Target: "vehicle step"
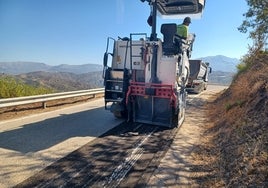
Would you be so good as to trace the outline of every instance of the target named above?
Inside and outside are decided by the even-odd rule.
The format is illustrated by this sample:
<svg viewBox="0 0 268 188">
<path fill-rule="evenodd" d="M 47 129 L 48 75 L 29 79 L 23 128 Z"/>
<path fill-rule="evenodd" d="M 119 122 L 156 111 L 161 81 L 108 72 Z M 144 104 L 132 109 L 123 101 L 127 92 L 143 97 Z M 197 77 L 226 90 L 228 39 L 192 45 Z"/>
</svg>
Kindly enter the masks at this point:
<svg viewBox="0 0 268 188">
<path fill-rule="evenodd" d="M 121 82 L 122 84 L 123 80 L 106 80 L 106 82 Z"/>
<path fill-rule="evenodd" d="M 108 92 L 114 92 L 119 93 L 123 93 L 123 91 L 119 90 L 105 90 Z"/>
<path fill-rule="evenodd" d="M 105 102 L 122 102 L 123 99 L 105 99 Z"/>
</svg>

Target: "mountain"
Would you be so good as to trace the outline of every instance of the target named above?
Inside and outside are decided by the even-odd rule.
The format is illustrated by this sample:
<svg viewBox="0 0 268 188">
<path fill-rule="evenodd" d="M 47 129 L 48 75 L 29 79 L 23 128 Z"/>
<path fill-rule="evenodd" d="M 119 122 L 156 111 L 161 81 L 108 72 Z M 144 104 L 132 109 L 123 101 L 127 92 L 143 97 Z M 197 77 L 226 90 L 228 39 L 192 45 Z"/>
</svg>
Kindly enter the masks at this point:
<svg viewBox="0 0 268 188">
<path fill-rule="evenodd" d="M 216 55 L 218 56 L 212 56 L 197 58 L 200 59 L 201 59 L 206 62 L 209 62 L 210 66 L 210 68 L 211 66 L 213 71 L 230 72 L 236 72 L 236 67 L 239 63 L 240 62 L 239 59 L 235 58 L 232 58 L 221 55 Z"/>
<path fill-rule="evenodd" d="M 0 73 L 10 74 L 14 75 L 19 74 L 34 72 L 42 71 L 47 72 L 65 72 L 77 74 L 82 74 L 90 72 L 102 71 L 102 65 L 97 64 L 93 64 L 73 65 L 69 65 L 65 64 L 54 66 L 48 65 L 44 63 L 32 62 L 0 62 Z"/>
<path fill-rule="evenodd" d="M 50 66 L 43 63 L 31 62 L 0 62 L 0 73 L 11 74 L 18 74 L 31 72 L 40 71 L 46 71 L 50 69 Z"/>
<path fill-rule="evenodd" d="M 102 65 L 94 64 L 89 64 L 77 65 L 73 65 L 61 64 L 63 65 L 53 66 L 47 71 L 52 72 L 68 72 L 78 74 L 84 74 L 84 73 L 100 71 L 102 70 Z"/>
<path fill-rule="evenodd" d="M 213 71 L 209 74 L 209 78 L 208 82 L 209 84 L 226 85 L 230 85 L 232 81 L 235 74 L 234 72 L 227 72 L 217 71 Z"/>
<path fill-rule="evenodd" d="M 103 83 L 102 72 L 103 66 L 98 64 L 94 64 L 72 65 L 63 64 L 55 66 L 48 65 L 44 63 L 32 62 L 0 62 L 0 73 L 12 75 L 18 79 L 22 80 L 25 83 L 36 86 L 42 86 L 47 87 L 59 92 L 66 91 L 95 88 L 99 87 L 103 87 Z M 236 66 L 239 62 L 238 59 L 226 57 L 226 56 L 219 55 L 217 56 L 213 56 L 198 58 L 210 63 L 210 67 L 212 67 L 212 72 L 209 76 L 209 83 L 224 85 L 228 85 L 232 82 L 233 76 L 236 71 Z"/>
<path fill-rule="evenodd" d="M 82 74 L 90 72 L 102 71 L 103 66 L 99 64 L 89 64 L 75 65 L 71 65 L 63 64 L 54 66 L 48 65 L 44 63 L 32 62 L 0 62 L 0 73 L 11 74 L 15 75 L 16 74 L 21 74 L 25 73 L 41 71 L 50 72 L 65 72 L 77 74 Z M 211 66 L 213 71 L 232 72 L 236 72 L 236 66 L 239 62 L 239 59 L 227 57 L 222 55 L 218 55 L 216 56 L 212 56 L 197 58 L 201 59 L 206 62 L 210 62 L 210 68 Z"/>
<path fill-rule="evenodd" d="M 16 79 L 21 80 L 23 83 L 38 87 L 40 87 L 40 86 L 53 89 L 56 92 L 61 92 L 79 90 L 98 88 L 103 87 L 103 83 L 102 72 L 98 71 L 99 72 L 93 72 L 81 74 L 77 74 L 64 72 L 47 72 L 39 71 L 37 72 L 33 72 L 16 75 L 13 75 Z"/>
</svg>

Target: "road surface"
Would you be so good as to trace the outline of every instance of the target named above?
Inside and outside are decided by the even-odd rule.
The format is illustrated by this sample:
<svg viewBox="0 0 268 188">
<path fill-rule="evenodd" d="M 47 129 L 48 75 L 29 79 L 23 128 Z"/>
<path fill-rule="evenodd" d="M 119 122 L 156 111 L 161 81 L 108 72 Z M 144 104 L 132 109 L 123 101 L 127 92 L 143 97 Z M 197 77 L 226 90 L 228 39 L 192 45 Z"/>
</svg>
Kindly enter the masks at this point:
<svg viewBox="0 0 268 188">
<path fill-rule="evenodd" d="M 11 187 L 31 176 L 45 167 L 73 151 L 79 148 L 120 123 L 123 120 L 115 119 L 114 116 L 108 111 L 104 110 L 103 106 L 104 102 L 102 98 L 97 100 L 74 106 L 54 111 L 28 116 L 14 120 L 0 121 L 0 183 L 1 187 Z"/>
<path fill-rule="evenodd" d="M 85 185 L 89 185 L 99 187 L 105 185 L 126 186 L 143 185 L 148 182 L 147 187 L 155 187 L 185 185 L 191 185 L 189 178 L 192 175 L 187 170 L 187 158 L 190 154 L 191 149 L 198 139 L 203 123 L 206 123 L 205 112 L 202 111 L 202 107 L 207 99 L 225 88 L 220 86 L 209 86 L 208 90 L 199 95 L 189 95 L 188 100 L 188 107 L 185 121 L 180 129 L 169 130 L 140 125 L 136 125 L 127 126 L 125 125 L 115 126 L 123 122 L 121 120 L 115 119 L 109 111 L 105 111 L 103 107 L 103 99 L 101 99 L 83 104 L 54 111 L 20 118 L 20 119 L 4 121 L 0 122 L 0 185 L 3 187 L 10 187 L 18 184 L 22 187 L 37 186 L 40 182 L 41 187 L 60 186 L 67 187 L 71 185 L 76 185 L 77 177 Z M 100 138 L 97 137 L 116 126 L 116 128 Z M 52 174 L 50 177 L 45 174 Z M 104 163 L 104 159 L 109 159 Z M 96 169 L 102 169 L 101 172 Z"/>
</svg>

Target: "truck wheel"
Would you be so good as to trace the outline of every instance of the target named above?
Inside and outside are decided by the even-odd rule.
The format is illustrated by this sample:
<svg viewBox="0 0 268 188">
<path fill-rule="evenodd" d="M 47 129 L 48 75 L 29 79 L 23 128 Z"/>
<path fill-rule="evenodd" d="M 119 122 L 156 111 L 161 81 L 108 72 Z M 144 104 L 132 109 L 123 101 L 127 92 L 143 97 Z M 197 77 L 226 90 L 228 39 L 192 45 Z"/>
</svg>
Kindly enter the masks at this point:
<svg viewBox="0 0 268 188">
<path fill-rule="evenodd" d="M 121 112 L 120 111 L 116 111 L 114 112 L 113 113 L 116 118 L 122 118 Z"/>
<path fill-rule="evenodd" d="M 115 117 L 120 119 L 123 118 L 123 119 L 127 118 L 128 114 L 127 110 L 123 111 L 114 111 L 113 113 Z"/>
</svg>

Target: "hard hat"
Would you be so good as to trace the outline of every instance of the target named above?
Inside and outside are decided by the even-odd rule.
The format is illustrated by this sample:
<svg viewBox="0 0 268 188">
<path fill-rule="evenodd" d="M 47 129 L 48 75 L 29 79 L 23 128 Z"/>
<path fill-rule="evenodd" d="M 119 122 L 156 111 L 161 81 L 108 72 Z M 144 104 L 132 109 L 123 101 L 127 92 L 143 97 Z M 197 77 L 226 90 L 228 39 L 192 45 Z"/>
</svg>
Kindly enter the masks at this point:
<svg viewBox="0 0 268 188">
<path fill-rule="evenodd" d="M 191 23 L 191 18 L 189 17 L 185 17 L 184 21 L 182 22 L 185 23 Z"/>
</svg>

